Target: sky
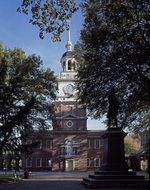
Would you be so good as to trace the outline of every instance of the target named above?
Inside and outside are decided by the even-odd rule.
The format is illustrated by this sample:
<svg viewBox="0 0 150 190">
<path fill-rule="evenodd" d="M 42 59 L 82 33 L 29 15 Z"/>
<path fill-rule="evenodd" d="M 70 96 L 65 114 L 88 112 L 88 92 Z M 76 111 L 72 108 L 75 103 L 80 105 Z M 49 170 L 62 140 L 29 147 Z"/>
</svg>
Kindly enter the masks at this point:
<svg viewBox="0 0 150 190">
<path fill-rule="evenodd" d="M 61 42 L 52 42 L 51 39 L 50 35 L 46 35 L 44 39 L 42 41 L 39 37 L 39 31 L 37 27 L 30 24 L 29 23 L 30 16 L 27 16 L 23 14 L 21 14 L 16 11 L 22 1 L 20 0 L 0 0 L 0 43 L 2 43 L 4 47 L 9 48 L 21 48 L 25 51 L 27 55 L 35 54 L 40 56 L 43 62 L 43 67 L 48 68 L 48 67 L 52 69 L 57 76 L 61 70 L 61 66 L 60 61 L 62 54 L 66 51 L 65 46 L 67 42 L 68 36 L 68 32 L 65 32 L 65 33 L 61 35 Z M 79 10 L 77 13 L 75 13 L 71 20 L 71 28 L 70 26 L 71 34 L 71 40 L 73 45 L 76 43 L 80 36 L 80 31 L 82 27 L 83 19 L 82 14 Z M 101 129 L 105 126 L 100 121 L 88 119 L 88 121 L 87 125 L 89 130 L 96 129 Z"/>
</svg>

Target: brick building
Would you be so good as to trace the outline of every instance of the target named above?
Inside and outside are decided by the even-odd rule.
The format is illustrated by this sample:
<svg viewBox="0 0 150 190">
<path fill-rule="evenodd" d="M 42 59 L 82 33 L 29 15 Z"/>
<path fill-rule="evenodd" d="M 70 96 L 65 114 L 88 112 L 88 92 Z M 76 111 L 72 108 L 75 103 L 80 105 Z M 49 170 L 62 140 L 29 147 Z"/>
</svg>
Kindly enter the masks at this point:
<svg viewBox="0 0 150 190">
<path fill-rule="evenodd" d="M 76 92 L 75 82 L 77 71 L 77 61 L 75 60 L 72 45 L 70 38 L 70 30 L 69 35 L 68 41 L 66 45 L 66 52 L 62 56 L 61 60 L 61 64 L 62 70 L 58 78 L 58 93 L 55 105 L 56 110 L 55 113 L 56 116 L 52 130 L 46 133 L 40 134 L 39 140 L 40 142 L 39 146 L 34 149 L 33 153 L 27 158 L 23 160 L 23 165 L 30 170 L 41 170 L 64 171 L 82 171 L 91 170 L 99 168 L 102 159 L 103 153 L 103 143 L 101 139 L 101 135 L 103 134 L 103 131 L 91 131 L 87 130 L 87 123 L 86 106 L 80 104 L 76 98 Z"/>
<path fill-rule="evenodd" d="M 59 130 L 57 131 L 53 130 L 46 133 L 41 133 L 37 140 L 41 143 L 37 147 L 33 149 L 33 153 L 27 157 L 23 156 L 23 168 L 33 171 L 82 171 L 93 170 L 98 169 L 101 163 L 103 156 L 103 141 L 101 140 L 101 136 L 103 133 L 103 131 L 91 131 L 87 130 L 83 131 L 65 130 L 63 131 Z M 32 142 L 33 142 L 36 135 L 32 138 Z M 31 144 L 31 139 L 30 141 Z"/>
</svg>

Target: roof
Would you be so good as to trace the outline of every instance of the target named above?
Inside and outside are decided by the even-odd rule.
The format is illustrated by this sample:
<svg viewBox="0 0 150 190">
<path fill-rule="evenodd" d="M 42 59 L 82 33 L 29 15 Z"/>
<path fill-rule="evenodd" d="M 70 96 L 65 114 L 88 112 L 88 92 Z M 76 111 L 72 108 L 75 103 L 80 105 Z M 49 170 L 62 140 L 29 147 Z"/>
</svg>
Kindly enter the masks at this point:
<svg viewBox="0 0 150 190">
<path fill-rule="evenodd" d="M 62 56 L 62 58 L 66 56 L 68 56 L 72 57 L 74 54 L 74 52 L 72 51 L 69 51 L 65 52 Z"/>
</svg>

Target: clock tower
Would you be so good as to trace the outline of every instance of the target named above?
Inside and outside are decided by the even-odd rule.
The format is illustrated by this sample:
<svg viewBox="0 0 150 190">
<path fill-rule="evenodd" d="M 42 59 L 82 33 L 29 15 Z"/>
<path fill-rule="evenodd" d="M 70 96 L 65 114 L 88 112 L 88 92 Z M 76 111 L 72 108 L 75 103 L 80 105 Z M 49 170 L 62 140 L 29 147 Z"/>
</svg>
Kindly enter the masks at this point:
<svg viewBox="0 0 150 190">
<path fill-rule="evenodd" d="M 86 108 L 84 105 L 80 104 L 76 97 L 77 90 L 75 85 L 77 72 L 77 62 L 75 58 L 73 48 L 70 37 L 70 28 L 68 34 L 68 40 L 66 46 L 66 52 L 62 56 L 60 61 L 61 65 L 61 69 L 58 79 L 57 77 L 58 85 L 58 91 L 57 98 L 55 104 L 55 118 L 52 131 L 53 137 L 53 154 L 52 152 L 53 158 L 52 163 L 53 167 L 53 171 L 71 171 L 78 170 L 82 171 L 87 169 L 87 123 Z"/>
<path fill-rule="evenodd" d="M 62 68 L 58 78 L 57 77 L 58 85 L 58 93 L 57 98 L 55 104 L 56 111 L 55 112 L 56 116 L 55 127 L 54 125 L 54 130 L 85 130 L 87 129 L 86 122 L 87 124 L 86 110 L 85 106 L 80 104 L 76 98 L 76 94 L 77 92 L 75 84 L 77 71 L 77 62 L 74 55 L 73 48 L 70 37 L 70 29 L 68 32 L 68 40 L 66 46 L 66 51 L 62 56 L 60 61 L 61 63 L 61 68 Z"/>
<path fill-rule="evenodd" d="M 55 102 L 55 118 L 53 121 L 53 129 L 51 130 L 40 132 L 36 131 L 29 138 L 29 143 L 34 142 L 40 142 L 38 146 L 33 149 L 33 153 L 27 156 L 23 155 L 23 167 L 31 171 L 40 171 L 44 170 L 55 171 L 85 171 L 89 170 L 98 169 L 100 165 L 103 154 L 103 147 L 100 140 L 103 132 L 99 131 L 95 131 L 87 130 L 87 124 L 86 107 L 78 101 L 76 95 L 77 93 L 76 84 L 77 66 L 78 64 L 75 58 L 73 48 L 70 37 L 70 29 L 68 32 L 68 40 L 66 46 L 66 52 L 62 56 L 60 61 L 61 65 L 61 70 L 59 76 L 57 77 L 58 85 L 58 90 L 57 99 Z"/>
</svg>

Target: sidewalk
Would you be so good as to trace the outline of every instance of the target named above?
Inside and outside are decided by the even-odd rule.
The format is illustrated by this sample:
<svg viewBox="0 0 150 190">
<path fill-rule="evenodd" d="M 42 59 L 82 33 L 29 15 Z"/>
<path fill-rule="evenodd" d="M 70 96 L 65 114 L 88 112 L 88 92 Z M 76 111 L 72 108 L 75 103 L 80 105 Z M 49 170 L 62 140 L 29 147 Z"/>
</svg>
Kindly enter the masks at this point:
<svg viewBox="0 0 150 190">
<path fill-rule="evenodd" d="M 88 190 L 82 183 L 82 178 L 86 176 L 92 172 L 32 172 L 33 178 L 31 179 L 24 179 L 15 183 L 5 184 L 0 184 L 0 190 L 42 190 Z M 122 189 L 117 188 L 117 189 L 118 190 L 132 190 L 125 188 L 126 189 L 120 188 Z M 107 190 L 109 189 L 103 188 L 100 190 Z M 116 190 L 116 189 L 110 189 L 112 190 Z M 131 189 L 133 190 L 138 190 L 136 189 Z M 140 190 L 144 190 L 142 189 L 137 189 Z M 89 189 L 92 190 L 94 189 Z"/>
<path fill-rule="evenodd" d="M 54 181 L 46 180 L 36 180 L 32 179 L 34 180 L 26 180 L 15 183 L 10 184 L 6 184 L 0 185 L 0 190 L 89 190 L 83 185 L 82 185 L 81 181 L 69 180 L 71 181 L 65 180 L 52 180 Z M 136 189 L 121 188 L 117 188 L 118 189 L 117 190 L 138 190 Z M 116 188 L 114 189 L 115 188 L 109 189 L 103 188 L 100 190 L 112 190 L 116 190 L 116 189 Z M 139 190 L 145 190 L 143 189 L 138 189 Z M 92 190 L 96 190 L 94 189 L 89 189 Z"/>
<path fill-rule="evenodd" d="M 83 180 L 81 179 L 86 176 L 91 172 L 32 172 L 32 178 L 35 179 L 49 179 L 49 180 L 57 179 L 72 180 L 70 179 Z"/>
</svg>

